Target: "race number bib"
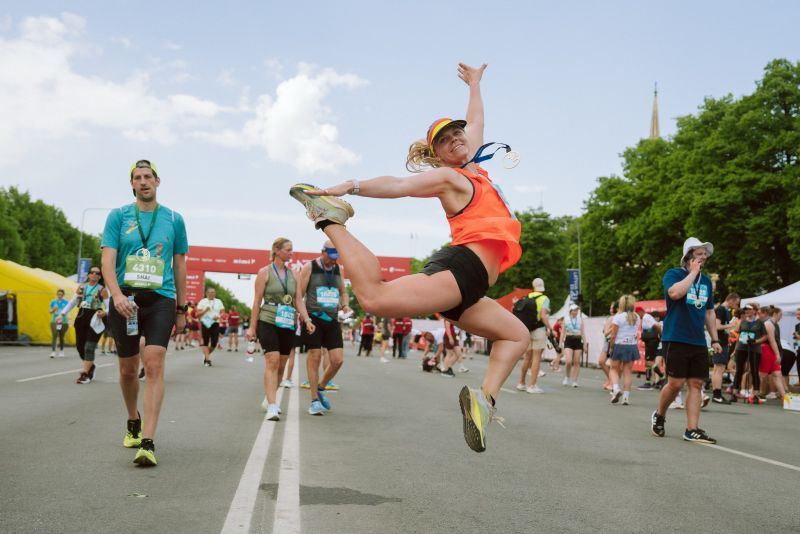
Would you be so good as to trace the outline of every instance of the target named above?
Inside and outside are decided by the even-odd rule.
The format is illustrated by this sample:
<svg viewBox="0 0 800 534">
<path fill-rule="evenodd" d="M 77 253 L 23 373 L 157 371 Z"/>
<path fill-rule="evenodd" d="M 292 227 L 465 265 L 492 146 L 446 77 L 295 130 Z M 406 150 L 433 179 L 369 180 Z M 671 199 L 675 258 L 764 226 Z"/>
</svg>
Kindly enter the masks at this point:
<svg viewBox="0 0 800 534">
<path fill-rule="evenodd" d="M 755 332 L 743 331 L 740 334 L 739 339 L 740 343 L 744 344 L 748 344 L 749 341 L 755 339 Z"/>
<path fill-rule="evenodd" d="M 291 306 L 283 304 L 279 304 L 276 309 L 275 324 L 277 327 L 294 330 L 295 326 L 295 309 Z"/>
<path fill-rule="evenodd" d="M 156 257 L 145 257 L 134 255 L 126 256 L 124 282 L 127 287 L 149 289 L 160 289 L 163 283 L 164 263 L 163 259 Z"/>
<path fill-rule="evenodd" d="M 703 307 L 708 300 L 708 288 L 704 285 L 702 285 L 698 288 L 692 285 L 687 293 L 687 304 L 692 305 L 699 309 Z"/>
<path fill-rule="evenodd" d="M 335 309 L 338 307 L 340 294 L 338 288 L 320 286 L 316 288 L 316 295 L 318 304 L 325 309 Z"/>
</svg>

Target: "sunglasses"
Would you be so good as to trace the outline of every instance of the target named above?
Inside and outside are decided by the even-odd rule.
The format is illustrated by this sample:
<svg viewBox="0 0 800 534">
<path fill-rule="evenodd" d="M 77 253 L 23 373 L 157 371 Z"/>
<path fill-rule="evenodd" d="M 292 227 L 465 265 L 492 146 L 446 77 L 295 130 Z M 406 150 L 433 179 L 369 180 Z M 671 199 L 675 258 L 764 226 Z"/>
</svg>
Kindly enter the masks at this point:
<svg viewBox="0 0 800 534">
<path fill-rule="evenodd" d="M 89 274 L 99 275 L 102 273 L 99 271 L 89 271 Z"/>
</svg>

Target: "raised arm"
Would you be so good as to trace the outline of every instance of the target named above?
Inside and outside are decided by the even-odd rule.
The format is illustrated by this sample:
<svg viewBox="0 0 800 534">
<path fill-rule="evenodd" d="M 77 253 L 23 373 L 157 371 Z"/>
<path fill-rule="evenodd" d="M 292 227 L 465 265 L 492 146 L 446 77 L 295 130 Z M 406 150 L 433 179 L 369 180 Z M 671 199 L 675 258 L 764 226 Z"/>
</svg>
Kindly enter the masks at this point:
<svg viewBox="0 0 800 534">
<path fill-rule="evenodd" d="M 484 64 L 477 68 L 462 63 L 458 64 L 458 76 L 466 83 L 469 88 L 469 98 L 465 120 L 468 122 L 465 131 L 470 147 L 473 152 L 472 157 L 479 147 L 484 144 L 484 108 L 480 88 L 480 84 L 483 73 L 488 65 Z"/>
<path fill-rule="evenodd" d="M 390 176 L 382 176 L 358 182 L 359 192 L 354 192 L 355 180 L 349 180 L 334 186 L 306 192 L 311 195 L 319 195 L 342 196 L 346 194 L 357 194 L 361 196 L 376 198 L 390 198 L 413 197 L 424 198 L 441 197 L 450 192 L 465 189 L 469 186 L 461 175 L 449 167 L 441 167 L 403 178 Z"/>
</svg>

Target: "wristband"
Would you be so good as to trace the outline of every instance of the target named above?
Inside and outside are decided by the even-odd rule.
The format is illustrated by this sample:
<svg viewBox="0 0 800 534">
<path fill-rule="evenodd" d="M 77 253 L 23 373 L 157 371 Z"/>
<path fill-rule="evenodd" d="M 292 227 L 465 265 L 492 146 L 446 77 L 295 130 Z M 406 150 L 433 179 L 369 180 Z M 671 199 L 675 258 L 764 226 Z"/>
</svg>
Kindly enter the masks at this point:
<svg viewBox="0 0 800 534">
<path fill-rule="evenodd" d="M 185 314 L 188 310 L 188 304 L 183 304 L 185 305 L 180 305 L 176 306 L 176 312 L 183 313 Z"/>
<path fill-rule="evenodd" d="M 350 191 L 349 190 L 349 194 L 354 195 L 358 195 L 360 191 L 360 185 L 358 180 L 356 179 L 351 179 L 352 187 Z"/>
<path fill-rule="evenodd" d="M 721 342 L 718 340 L 712 340 L 712 344 L 716 343 L 718 344 Z"/>
</svg>

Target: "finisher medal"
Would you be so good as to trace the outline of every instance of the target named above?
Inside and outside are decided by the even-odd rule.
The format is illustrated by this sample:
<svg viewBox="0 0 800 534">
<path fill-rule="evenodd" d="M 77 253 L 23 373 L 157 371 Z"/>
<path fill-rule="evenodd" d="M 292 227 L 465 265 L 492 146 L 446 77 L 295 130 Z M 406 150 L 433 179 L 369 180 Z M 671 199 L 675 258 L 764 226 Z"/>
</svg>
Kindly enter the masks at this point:
<svg viewBox="0 0 800 534">
<path fill-rule="evenodd" d="M 141 258 L 146 261 L 146 260 L 150 259 L 151 254 L 147 248 L 142 248 L 137 251 L 137 256 Z"/>
<path fill-rule="evenodd" d="M 288 294 L 285 294 L 282 298 L 282 302 L 287 305 L 291 304 L 292 300 L 292 296 Z"/>
<path fill-rule="evenodd" d="M 504 168 L 509 169 L 513 169 L 518 165 L 520 160 L 520 156 L 518 152 L 514 151 L 508 151 L 504 157 L 503 164 Z"/>
</svg>

